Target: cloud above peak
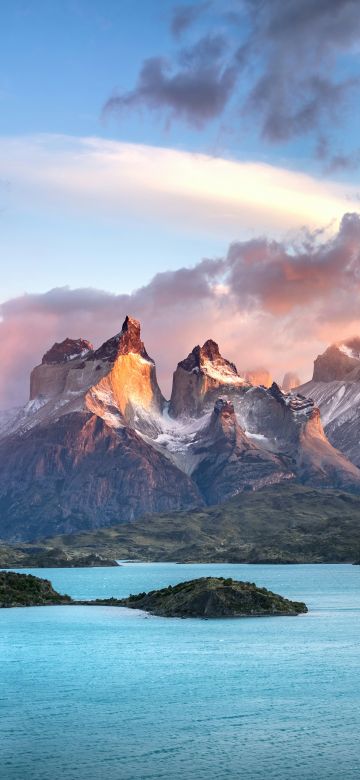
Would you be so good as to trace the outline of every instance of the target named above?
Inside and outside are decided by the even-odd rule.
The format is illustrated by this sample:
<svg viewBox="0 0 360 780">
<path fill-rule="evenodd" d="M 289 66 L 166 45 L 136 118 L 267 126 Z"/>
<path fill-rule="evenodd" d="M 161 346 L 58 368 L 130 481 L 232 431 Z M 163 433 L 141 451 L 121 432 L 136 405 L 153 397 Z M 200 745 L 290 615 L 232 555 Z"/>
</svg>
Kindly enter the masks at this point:
<svg viewBox="0 0 360 780">
<path fill-rule="evenodd" d="M 235 362 L 241 370 L 264 364 L 279 380 L 286 371 L 296 370 L 304 380 L 310 376 L 314 357 L 330 343 L 360 333 L 358 302 L 360 290 L 360 215 L 345 214 L 337 234 L 324 241 L 319 233 L 308 234 L 305 241 L 295 246 L 260 237 L 255 239 L 233 243 L 224 257 L 201 260 L 196 266 L 157 274 L 148 284 L 128 295 L 117 295 L 99 290 L 58 288 L 43 294 L 22 295 L 0 305 L 0 360 L 2 367 L 0 382 L 0 405 L 5 407 L 26 401 L 29 372 L 53 342 L 63 340 L 66 336 L 87 338 L 97 345 L 118 331 L 126 314 L 131 314 L 142 321 L 144 338 L 148 351 L 156 360 L 160 382 L 166 394 L 170 393 L 170 379 L 175 366 L 196 344 L 211 338 L 219 342 L 224 356 Z"/>
<path fill-rule="evenodd" d="M 285 3 L 281 0 L 246 0 L 235 4 L 232 14 L 225 10 L 222 2 L 214 0 L 212 3 L 196 3 L 180 6 L 173 13 L 170 28 L 179 46 L 165 57 L 160 51 L 142 63 L 136 84 L 130 91 L 113 95 L 105 104 L 105 114 L 116 113 L 120 120 L 126 108 L 145 108 L 157 112 L 168 121 L 181 120 L 200 130 L 208 123 L 230 116 L 232 127 L 238 126 L 241 137 L 250 132 L 253 137 L 255 122 L 259 139 L 275 144 L 306 136 L 313 138 L 314 155 L 318 136 L 326 136 L 327 142 L 332 145 L 334 133 L 341 134 L 352 101 L 359 99 L 360 88 L 359 67 L 360 20 L 358 0 L 289 0 Z M 181 40 L 184 33 L 193 38 L 186 51 L 201 52 L 201 58 L 188 57 L 186 62 Z M 341 148 L 335 153 L 329 149 L 329 160 L 336 156 L 338 167 L 345 153 Z M 196 37 L 192 27 L 201 18 L 201 37 Z M 220 35 L 226 44 L 215 51 L 213 44 Z"/>
</svg>

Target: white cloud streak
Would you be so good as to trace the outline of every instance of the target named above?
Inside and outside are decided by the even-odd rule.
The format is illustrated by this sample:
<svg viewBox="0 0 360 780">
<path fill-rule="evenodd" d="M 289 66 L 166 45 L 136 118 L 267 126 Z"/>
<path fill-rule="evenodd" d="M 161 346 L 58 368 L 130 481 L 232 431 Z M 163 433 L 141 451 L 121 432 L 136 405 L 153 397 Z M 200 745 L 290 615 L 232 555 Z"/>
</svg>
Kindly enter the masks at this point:
<svg viewBox="0 0 360 780">
<path fill-rule="evenodd" d="M 31 211 L 38 210 L 87 215 L 93 218 L 114 220 L 130 216 L 183 230 L 187 234 L 207 234 L 229 239 L 246 238 L 268 232 L 277 238 L 302 226 L 317 227 L 337 222 L 345 211 L 357 210 L 358 205 L 356 187 L 257 162 L 244 162 L 171 149 L 123 143 L 96 138 L 78 138 L 66 136 L 40 135 L 38 136 L 0 139 L 0 178 L 10 181 L 12 189 L 12 207 Z"/>
</svg>

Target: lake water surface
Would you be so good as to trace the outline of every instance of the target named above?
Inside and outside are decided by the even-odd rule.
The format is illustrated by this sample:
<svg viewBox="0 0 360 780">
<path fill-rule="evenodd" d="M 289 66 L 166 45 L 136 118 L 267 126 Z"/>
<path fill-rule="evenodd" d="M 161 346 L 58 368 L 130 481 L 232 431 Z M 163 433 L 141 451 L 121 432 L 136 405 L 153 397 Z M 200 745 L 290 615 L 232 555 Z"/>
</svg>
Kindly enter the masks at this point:
<svg viewBox="0 0 360 780">
<path fill-rule="evenodd" d="M 360 777 L 360 674 L 360 567 L 345 565 L 311 565 L 285 566 L 225 564 L 195 565 L 125 563 L 121 568 L 30 570 L 34 574 L 51 579 L 55 588 L 76 598 L 119 597 L 210 574 L 253 581 L 287 597 L 305 601 L 310 609 L 308 616 L 214 620 L 156 618 L 126 609 L 103 607 L 43 607 L 0 611 L 0 747 L 2 780 L 253 780 L 309 780 L 354 779 Z"/>
</svg>

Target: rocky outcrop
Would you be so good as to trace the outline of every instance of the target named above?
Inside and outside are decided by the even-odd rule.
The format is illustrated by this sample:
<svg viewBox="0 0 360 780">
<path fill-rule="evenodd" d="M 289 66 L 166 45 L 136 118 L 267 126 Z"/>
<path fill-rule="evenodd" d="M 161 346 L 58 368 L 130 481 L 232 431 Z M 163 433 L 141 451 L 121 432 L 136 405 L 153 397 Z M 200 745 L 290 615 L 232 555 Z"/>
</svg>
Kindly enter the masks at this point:
<svg viewBox="0 0 360 780">
<path fill-rule="evenodd" d="M 360 369 L 360 359 L 359 350 L 360 340 L 356 338 L 338 344 L 334 344 L 327 348 L 323 354 L 318 356 L 314 362 L 313 381 L 318 382 L 327 382 L 335 380 L 343 380 L 349 377 L 352 372 Z"/>
<path fill-rule="evenodd" d="M 140 323 L 132 318 L 126 317 L 121 332 L 105 343 L 91 355 L 88 356 L 86 362 L 100 365 L 100 372 L 99 381 L 91 385 L 86 393 L 85 402 L 87 408 L 105 419 L 115 411 L 127 425 L 140 428 L 147 432 L 151 429 L 151 417 L 162 413 L 165 401 L 158 386 L 154 361 L 148 355 L 143 343 L 140 338 Z M 105 364 L 105 370 L 101 367 Z M 98 364 L 99 359 L 102 363 Z"/>
<path fill-rule="evenodd" d="M 192 449 L 197 457 L 198 464 L 192 473 L 192 477 L 208 504 L 218 503 L 245 490 L 253 490 L 285 480 L 295 478 L 289 461 L 261 448 L 247 437 L 237 421 L 233 405 L 224 399 L 219 399 L 216 403 L 208 425 L 201 433 Z"/>
<path fill-rule="evenodd" d="M 240 387 L 245 384 L 244 378 L 240 377 L 235 365 L 221 356 L 217 343 L 212 340 L 207 340 L 202 347 L 196 346 L 185 360 L 179 362 L 173 377 L 173 383 L 169 411 L 170 415 L 176 418 L 183 415 L 188 416 L 195 416 L 200 414 L 208 397 L 217 392 L 220 388 Z"/>
<path fill-rule="evenodd" d="M 270 389 L 260 388 L 251 388 L 245 395 L 239 408 L 238 416 L 248 437 L 254 436 L 260 445 L 286 458 L 297 479 L 304 484 L 327 487 L 338 487 L 355 492 L 360 492 L 360 471 L 330 444 L 322 428 L 319 410 L 314 405 L 313 398 L 306 398 L 304 394 L 284 394 L 274 382 Z"/>
<path fill-rule="evenodd" d="M 56 342 L 44 355 L 42 359 L 42 364 L 52 365 L 67 362 L 76 358 L 83 357 L 89 352 L 93 350 L 93 345 L 88 341 L 80 338 L 75 340 L 73 339 L 67 338 L 61 343 Z"/>
<path fill-rule="evenodd" d="M 260 588 L 253 583 L 243 582 L 224 578 L 205 577 L 185 582 L 159 590 L 133 595 L 126 599 L 117 600 L 118 604 L 129 608 L 145 610 L 155 615 L 166 617 L 189 617 L 206 618 L 280 616 L 294 616 L 309 611 L 304 603 L 291 601 L 264 588 Z"/>
<path fill-rule="evenodd" d="M 313 379 L 298 389 L 304 395 L 312 398 L 320 410 L 325 433 L 332 445 L 342 452 L 356 466 L 360 467 L 360 340 L 357 336 L 346 341 L 330 346 L 324 353 L 315 360 Z"/>
<path fill-rule="evenodd" d="M 64 392 L 68 375 L 71 369 L 78 366 L 79 360 L 84 358 L 93 348 L 91 343 L 83 339 L 75 339 L 66 338 L 63 342 L 54 344 L 43 356 L 41 364 L 32 370 L 30 380 L 30 400 L 56 398 Z"/>
<path fill-rule="evenodd" d="M 297 470 L 300 481 L 304 484 L 308 484 L 317 487 L 333 487 L 352 492 L 360 492 L 360 470 L 353 464 L 338 450 L 331 445 L 325 434 L 321 423 L 320 412 L 318 408 L 314 408 L 311 413 L 306 423 L 299 431 L 299 445 L 297 457 Z"/>
</svg>

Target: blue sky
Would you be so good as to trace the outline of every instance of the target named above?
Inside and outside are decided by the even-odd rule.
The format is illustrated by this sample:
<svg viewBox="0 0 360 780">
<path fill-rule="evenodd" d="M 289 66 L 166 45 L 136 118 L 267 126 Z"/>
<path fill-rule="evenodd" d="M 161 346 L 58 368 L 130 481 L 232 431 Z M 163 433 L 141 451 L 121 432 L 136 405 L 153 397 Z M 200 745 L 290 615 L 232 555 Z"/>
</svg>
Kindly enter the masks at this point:
<svg viewBox="0 0 360 780">
<path fill-rule="evenodd" d="M 116 326 L 115 305 L 128 305 L 150 325 L 159 316 L 153 301 L 163 308 L 164 322 L 178 322 L 174 331 L 179 347 L 178 360 L 200 337 L 216 336 L 220 326 L 231 358 L 238 362 L 236 341 L 254 343 L 264 327 L 276 339 L 270 356 L 258 345 L 239 357 L 241 362 L 265 363 L 279 372 L 287 368 L 309 373 L 312 357 L 330 337 L 348 335 L 357 329 L 357 309 L 345 290 L 340 302 L 337 277 L 333 288 L 323 280 L 311 312 L 296 293 L 310 277 L 318 290 L 318 254 L 331 264 L 332 251 L 341 251 L 350 263 L 353 222 L 338 230 L 345 212 L 359 212 L 360 192 L 360 16 L 357 0 L 187 0 L 4 0 L 0 5 L 0 261 L 1 267 L 0 326 L 15 345 L 32 326 L 37 335 L 23 372 L 28 369 L 51 339 L 82 335 L 96 341 Z M 230 271 L 234 243 L 248 259 L 252 245 L 261 246 L 248 297 L 234 297 L 226 278 L 240 284 Z M 276 299 L 264 293 L 265 278 L 276 255 L 272 275 L 291 304 L 276 302 L 276 312 L 266 302 Z M 102 320 L 94 320 L 94 295 L 76 294 L 81 287 L 114 295 L 111 323 L 106 324 L 106 297 L 99 293 Z M 82 316 L 88 331 L 74 332 Z M 69 306 L 72 312 L 73 333 L 69 333 Z M 344 285 L 350 277 L 343 259 Z M 24 380 L 14 368 L 15 384 Z M 48 296 L 54 287 L 66 291 Z M 199 290 L 198 306 L 192 289 Z M 206 270 L 225 267 L 221 273 Z M 183 280 L 193 278 L 194 288 Z"/>
<path fill-rule="evenodd" d="M 207 36 L 223 38 L 230 57 L 247 41 L 251 21 L 245 4 L 239 1 L 180 4 L 173 0 L 103 0 L 9 0 L 1 4 L 0 63 L 0 136 L 6 138 L 40 136 L 92 137 L 167 148 L 246 162 L 263 162 L 286 170 L 307 172 L 325 182 L 327 178 L 351 185 L 349 192 L 343 188 L 344 198 L 352 201 L 357 180 L 357 170 L 346 164 L 328 174 L 323 156 L 313 153 L 317 144 L 329 155 L 356 151 L 360 119 L 349 102 L 340 110 L 351 115 L 351 121 L 341 121 L 336 116 L 327 138 L 323 138 L 323 127 L 315 127 L 275 142 L 260 136 L 260 120 L 255 111 L 244 108 L 250 83 L 260 74 L 264 65 L 253 43 L 254 53 L 248 71 L 241 72 L 224 110 L 214 114 L 198 125 L 165 105 L 156 108 L 140 102 L 127 106 L 119 113 L 102 110 L 113 94 L 125 94 L 134 89 L 143 62 L 152 57 L 166 58 L 173 73 L 182 68 L 181 57 Z M 0 167 L 1 254 L 9 269 L 2 291 L 2 299 L 27 291 L 44 290 L 60 284 L 103 286 L 125 292 L 146 283 L 158 271 L 194 264 L 203 257 L 224 253 L 230 241 L 250 233 L 244 220 L 226 234 L 226 226 L 217 235 L 203 227 L 187 230 L 185 225 L 150 219 L 143 213 L 97 219 L 93 213 L 72 214 L 61 209 L 50 210 L 29 199 L 26 205 L 18 201 L 19 182 Z M 355 76 L 359 59 L 343 45 L 332 59 L 335 79 L 345 81 Z M 177 36 L 171 29 L 177 14 L 194 10 L 193 21 Z M 269 226 L 259 219 L 259 233 Z M 285 217 L 283 233 L 289 227 Z M 333 213 L 334 220 L 342 215 Z"/>
</svg>

